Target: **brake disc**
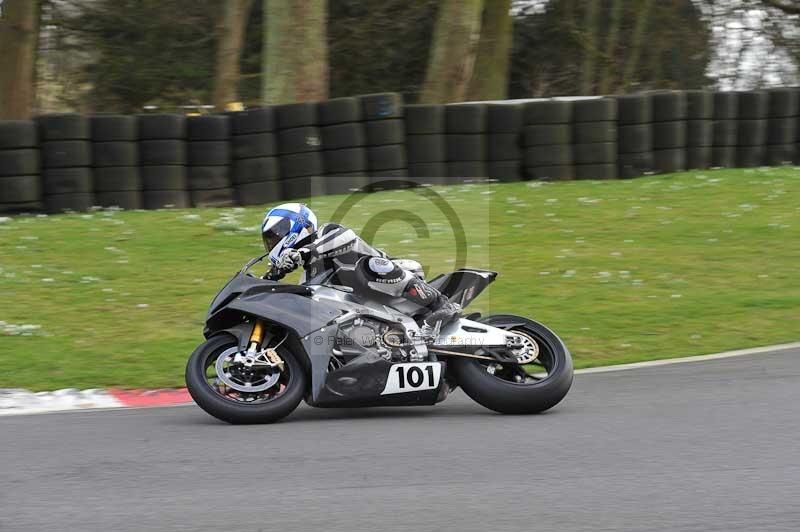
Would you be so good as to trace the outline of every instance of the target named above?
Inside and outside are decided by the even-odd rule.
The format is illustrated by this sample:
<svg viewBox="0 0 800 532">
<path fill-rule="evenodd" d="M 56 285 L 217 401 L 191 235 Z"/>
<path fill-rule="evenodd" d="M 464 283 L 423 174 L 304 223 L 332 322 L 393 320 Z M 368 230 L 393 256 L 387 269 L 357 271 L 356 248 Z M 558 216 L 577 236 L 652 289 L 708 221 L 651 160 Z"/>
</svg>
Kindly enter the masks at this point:
<svg viewBox="0 0 800 532">
<path fill-rule="evenodd" d="M 512 352 L 520 364 L 529 364 L 534 362 L 538 358 L 540 351 L 539 345 L 532 337 L 525 333 L 516 330 L 512 332 L 522 338 L 522 346 L 516 349 L 512 350 Z"/>
<path fill-rule="evenodd" d="M 215 367 L 217 376 L 225 385 L 237 391 L 249 393 L 256 393 L 264 391 L 275 385 L 280 377 L 280 371 L 273 367 L 264 367 L 246 368 L 243 364 L 234 362 L 235 357 L 239 351 L 239 347 L 233 347 L 220 354 L 216 361 Z"/>
</svg>

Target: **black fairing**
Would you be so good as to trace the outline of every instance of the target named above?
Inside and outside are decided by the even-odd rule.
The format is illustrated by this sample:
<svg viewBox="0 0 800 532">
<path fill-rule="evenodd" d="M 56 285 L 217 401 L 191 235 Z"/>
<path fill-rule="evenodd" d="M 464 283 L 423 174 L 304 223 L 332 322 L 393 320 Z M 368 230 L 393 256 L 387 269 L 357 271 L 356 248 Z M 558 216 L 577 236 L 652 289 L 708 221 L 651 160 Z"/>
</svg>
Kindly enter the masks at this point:
<svg viewBox="0 0 800 532">
<path fill-rule="evenodd" d="M 411 391 L 399 394 L 381 395 L 394 364 L 372 353 L 366 353 L 338 369 L 327 373 L 323 386 L 308 401 L 311 405 L 321 407 L 402 406 L 433 405 L 443 396 L 442 388 L 448 386 L 442 377 L 437 388 L 423 391 Z M 444 362 L 439 362 L 443 367 L 441 374 L 444 375 Z"/>
<path fill-rule="evenodd" d="M 464 268 L 449 274 L 439 276 L 430 281 L 429 284 L 436 288 L 445 295 L 452 301 L 458 303 L 464 308 L 473 300 L 490 284 L 497 278 L 497 272 L 486 270 Z"/>
<path fill-rule="evenodd" d="M 262 279 L 239 273 L 223 288 L 213 301 L 206 319 L 205 336 L 209 337 L 215 333 L 241 323 L 243 316 L 254 316 L 283 326 L 300 336 L 304 336 L 324 326 L 342 313 L 338 307 L 327 303 L 312 300 L 309 296 L 313 293 L 309 287 L 286 284 Z"/>
<path fill-rule="evenodd" d="M 311 372 L 311 392 L 306 400 L 310 405 L 320 407 L 355 406 L 408 406 L 433 404 L 444 399 L 446 395 L 443 391 L 445 378 L 442 378 L 437 389 L 410 391 L 399 394 L 382 395 L 390 371 L 394 363 L 385 360 L 367 348 L 361 348 L 362 354 L 338 369 L 330 369 L 331 351 L 339 334 L 338 326 L 331 326 L 314 332 L 300 340 L 310 360 Z M 442 361 L 442 377 L 445 373 L 445 367 Z M 358 349 L 358 344 L 351 347 Z"/>
</svg>

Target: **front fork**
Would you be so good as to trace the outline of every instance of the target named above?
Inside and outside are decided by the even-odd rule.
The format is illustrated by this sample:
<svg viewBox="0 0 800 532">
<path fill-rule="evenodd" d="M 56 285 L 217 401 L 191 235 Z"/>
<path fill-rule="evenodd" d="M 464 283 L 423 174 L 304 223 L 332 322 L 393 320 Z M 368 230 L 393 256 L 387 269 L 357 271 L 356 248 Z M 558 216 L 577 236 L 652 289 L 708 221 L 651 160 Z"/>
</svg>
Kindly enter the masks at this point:
<svg viewBox="0 0 800 532">
<path fill-rule="evenodd" d="M 264 341 L 266 327 L 263 321 L 259 320 L 255 320 L 252 332 L 251 331 L 247 350 L 243 357 L 243 362 L 246 367 L 250 367 L 254 365 L 261 365 L 266 362 L 266 363 L 283 371 L 285 363 L 274 348 L 267 348 L 262 350 L 261 346 Z"/>
<path fill-rule="evenodd" d="M 263 322 L 260 320 L 256 320 L 253 327 L 248 344 L 248 348 L 247 351 L 248 355 L 255 355 L 263 341 L 265 328 Z"/>
</svg>

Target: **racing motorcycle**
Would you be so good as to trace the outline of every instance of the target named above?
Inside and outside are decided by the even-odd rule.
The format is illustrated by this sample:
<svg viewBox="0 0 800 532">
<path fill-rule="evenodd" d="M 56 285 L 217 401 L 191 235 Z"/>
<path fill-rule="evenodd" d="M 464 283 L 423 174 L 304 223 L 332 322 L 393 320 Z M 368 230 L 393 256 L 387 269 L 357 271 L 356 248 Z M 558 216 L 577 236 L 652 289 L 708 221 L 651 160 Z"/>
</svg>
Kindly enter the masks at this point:
<svg viewBox="0 0 800 532">
<path fill-rule="evenodd" d="M 477 312 L 454 321 L 435 331 L 435 339 L 424 341 L 407 300 L 357 291 L 357 268 L 342 267 L 327 271 L 299 285 L 276 282 L 252 275 L 249 270 L 267 255 L 250 260 L 215 297 L 206 316 L 204 335 L 207 340 L 192 353 L 186 368 L 186 385 L 195 402 L 210 415 L 230 423 L 270 423 L 288 416 L 303 399 L 313 407 L 351 407 L 432 405 L 442 401 L 458 386 L 483 407 L 505 414 L 533 414 L 549 409 L 564 399 L 573 381 L 572 357 L 561 339 L 547 327 L 528 318 L 507 314 L 482 317 Z M 433 279 L 428 283 L 465 308 L 497 277 L 497 272 L 465 268 Z"/>
</svg>

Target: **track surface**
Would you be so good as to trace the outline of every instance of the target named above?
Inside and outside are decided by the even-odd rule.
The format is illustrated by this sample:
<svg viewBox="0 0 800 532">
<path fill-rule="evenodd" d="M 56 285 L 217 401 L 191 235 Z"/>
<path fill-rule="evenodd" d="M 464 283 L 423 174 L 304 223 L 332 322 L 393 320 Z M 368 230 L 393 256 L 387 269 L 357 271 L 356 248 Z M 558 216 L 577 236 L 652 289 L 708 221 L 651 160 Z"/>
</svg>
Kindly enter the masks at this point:
<svg viewBox="0 0 800 532">
<path fill-rule="evenodd" d="M 144 531 L 430 530 L 667 531 L 800 531 L 800 349 L 777 353 L 600 374 L 578 376 L 569 397 L 551 413 L 529 417 L 500 416 L 487 412 L 459 392 L 437 407 L 409 409 L 319 410 L 303 407 L 285 422 L 274 426 L 233 427 L 218 423 L 194 406 L 128 411 L 67 413 L 0 418 L 0 531 Z"/>
</svg>

